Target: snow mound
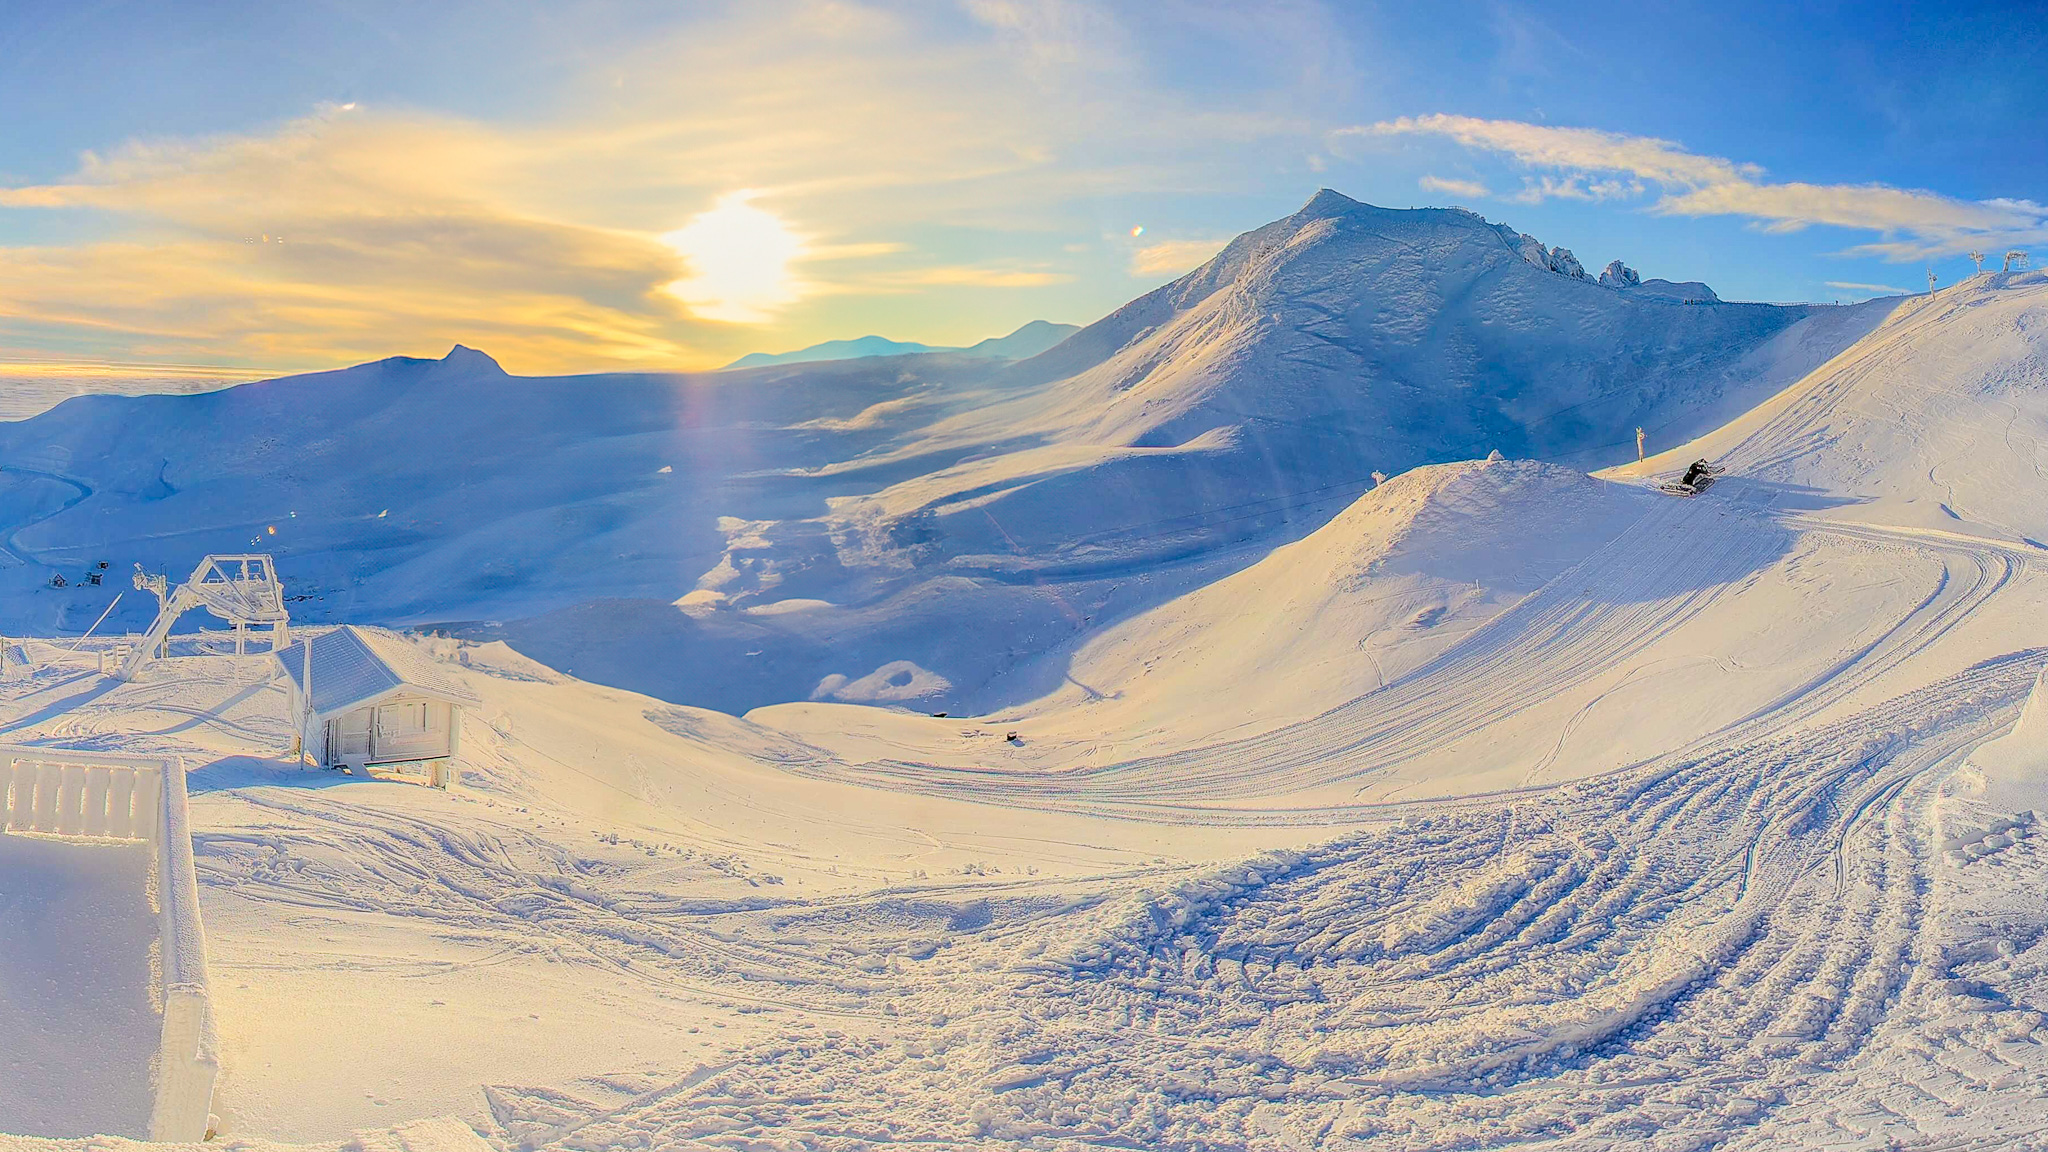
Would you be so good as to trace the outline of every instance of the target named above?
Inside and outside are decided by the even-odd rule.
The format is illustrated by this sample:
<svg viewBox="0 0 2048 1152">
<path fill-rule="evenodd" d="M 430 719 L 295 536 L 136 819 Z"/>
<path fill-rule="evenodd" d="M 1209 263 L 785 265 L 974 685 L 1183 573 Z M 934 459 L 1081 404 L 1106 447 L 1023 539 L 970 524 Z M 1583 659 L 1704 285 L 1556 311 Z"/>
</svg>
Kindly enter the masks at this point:
<svg viewBox="0 0 2048 1152">
<path fill-rule="evenodd" d="M 1532 461 L 1471 461 L 1415 468 L 1366 493 L 1322 529 L 1243 570 L 1106 631 L 1078 648 L 1065 675 L 1066 687 L 1025 710 L 1028 716 L 1059 715 L 1059 726 L 1128 733 L 1157 733 L 1164 746 L 1264 728 L 1311 716 L 1398 680 L 1610 539 L 1650 506 L 1651 497 L 1628 486 L 1602 482 L 1570 469 Z"/>
<path fill-rule="evenodd" d="M 813 699 L 831 699 L 856 703 L 879 703 L 903 701 L 942 695 L 952 687 L 944 678 L 907 660 L 896 660 L 888 662 L 867 675 L 854 679 L 835 673 L 822 679 L 812 695 Z"/>
<path fill-rule="evenodd" d="M 1629 286 L 1631 290 L 1643 295 L 1668 299 L 1683 303 L 1704 304 L 1721 303 L 1720 297 L 1707 285 L 1697 281 L 1676 282 L 1653 278 Z"/>
<path fill-rule="evenodd" d="M 1978 747 L 1970 756 L 1968 781 L 1988 804 L 2011 812 L 2048 811 L 2048 668 L 2036 680 L 2017 721 L 2011 731 Z"/>
</svg>

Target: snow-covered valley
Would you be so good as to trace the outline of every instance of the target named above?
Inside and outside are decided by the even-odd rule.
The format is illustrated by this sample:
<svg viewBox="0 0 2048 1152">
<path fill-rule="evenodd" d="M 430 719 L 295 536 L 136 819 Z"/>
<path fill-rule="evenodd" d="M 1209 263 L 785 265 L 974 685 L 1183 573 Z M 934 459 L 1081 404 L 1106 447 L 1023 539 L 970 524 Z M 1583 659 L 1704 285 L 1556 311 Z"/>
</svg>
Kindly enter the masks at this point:
<svg viewBox="0 0 2048 1152">
<path fill-rule="evenodd" d="M 1577 261 L 1460 210 L 1383 211 L 1325 193 L 1193 273 L 1016 365 L 924 354 L 664 377 L 513 378 L 475 351 L 175 397 L 83 397 L 0 429 L 0 626 L 17 645 L 0 680 L 0 744 L 184 759 L 218 1042 L 220 1140 L 365 1148 L 1979 1149 L 2048 1147 L 2048 686 L 2047 273 L 1986 273 L 1932 295 L 1842 307 L 1743 305 L 1568 274 Z M 461 784 L 447 790 L 296 767 L 291 683 L 275 662 L 190 631 L 133 683 L 101 671 L 154 607 L 125 577 L 239 550 L 275 553 L 296 626 L 382 625 L 478 702 L 461 715 Z M 73 1131 L 0 1089 L 0 1146 L 82 1147 Z M 1700 456 L 1727 470 L 1695 498 L 1658 489 Z M 0 882 L 0 915 L 47 913 Z M 34 1042 L 76 1058 L 59 1027 Z"/>
</svg>

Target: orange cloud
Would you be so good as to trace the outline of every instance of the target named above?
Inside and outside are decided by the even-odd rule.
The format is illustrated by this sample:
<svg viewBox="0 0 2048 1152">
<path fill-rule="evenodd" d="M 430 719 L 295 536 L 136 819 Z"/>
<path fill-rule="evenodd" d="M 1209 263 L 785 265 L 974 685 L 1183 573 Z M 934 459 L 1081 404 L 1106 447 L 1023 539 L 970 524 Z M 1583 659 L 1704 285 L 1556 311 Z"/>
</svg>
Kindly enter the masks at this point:
<svg viewBox="0 0 2048 1152">
<path fill-rule="evenodd" d="M 1075 279 L 1060 244 L 1094 221 L 1080 203 L 1171 183 L 1192 187 L 1241 168 L 1245 142 L 1283 139 L 1297 153 L 1303 125 L 1236 90 L 1228 99 L 1146 89 L 1128 55 L 1142 39 L 1068 21 L 1057 3 L 985 3 L 969 23 L 828 0 L 737 5 L 676 35 L 606 59 L 545 119 L 510 125 L 365 106 L 334 106 L 263 132 L 129 143 L 83 159 L 65 180 L 0 190 L 0 213 L 85 209 L 103 220 L 99 241 L 0 249 L 0 341 L 94 349 L 102 357 L 315 367 L 398 353 L 438 354 L 455 341 L 485 347 L 515 372 L 714 366 L 755 348 L 809 343 L 899 315 L 918 318 L 892 335 L 956 343 L 976 290 L 1048 290 Z M 719 292 L 706 271 L 718 245 L 692 247 L 687 225 L 740 189 L 795 237 L 772 284 L 738 285 L 730 260 Z M 988 246 L 953 239 L 998 233 L 1021 257 L 987 261 Z"/>
</svg>

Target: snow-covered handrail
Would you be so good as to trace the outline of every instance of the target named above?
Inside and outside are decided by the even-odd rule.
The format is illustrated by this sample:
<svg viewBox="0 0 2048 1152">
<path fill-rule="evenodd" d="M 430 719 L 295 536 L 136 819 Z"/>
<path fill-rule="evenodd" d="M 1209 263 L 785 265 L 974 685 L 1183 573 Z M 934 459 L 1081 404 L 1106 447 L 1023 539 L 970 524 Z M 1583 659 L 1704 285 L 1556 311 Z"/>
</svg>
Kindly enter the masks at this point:
<svg viewBox="0 0 2048 1152">
<path fill-rule="evenodd" d="M 0 830 L 64 836 L 145 841 L 151 845 L 157 880 L 163 972 L 162 1025 L 149 1139 L 195 1143 L 205 1137 L 218 1065 L 216 1036 L 207 983 L 205 951 L 183 764 L 178 757 L 140 757 L 24 746 L 0 746 Z"/>
</svg>

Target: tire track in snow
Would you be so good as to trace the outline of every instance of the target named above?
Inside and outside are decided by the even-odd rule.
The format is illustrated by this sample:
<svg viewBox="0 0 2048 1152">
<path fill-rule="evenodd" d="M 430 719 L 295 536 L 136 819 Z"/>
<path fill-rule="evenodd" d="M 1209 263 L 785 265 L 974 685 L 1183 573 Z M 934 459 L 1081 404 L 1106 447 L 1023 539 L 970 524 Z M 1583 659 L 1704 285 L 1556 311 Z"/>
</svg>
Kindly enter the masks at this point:
<svg viewBox="0 0 2048 1152">
<path fill-rule="evenodd" d="M 927 962 L 902 1008 L 915 1026 L 862 1043 L 766 1045 L 680 1100 L 610 1115 L 585 1138 L 650 1146 L 735 1133 L 764 1146 L 844 1138 L 877 1148 L 1013 1144 L 1029 1138 L 1084 1145 L 1178 1150 L 1326 1145 L 1405 1150 L 1421 1132 L 1459 1132 L 1474 1145 L 1629 1150 L 1654 1140 L 1695 1148 L 1768 1127 L 1779 1109 L 1854 1061 L 1897 1005 L 1924 912 L 1927 859 L 1919 813 L 1949 765 L 2011 720 L 2048 651 L 2002 657 L 1836 721 L 1548 790 L 1546 804 L 1405 805 L 1403 826 L 1295 853 L 1276 853 L 1052 922 L 1030 937 L 980 941 Z M 976 1100 L 971 1116 L 940 1104 Z M 1256 1125 L 1236 1104 L 1256 1101 Z"/>
</svg>

